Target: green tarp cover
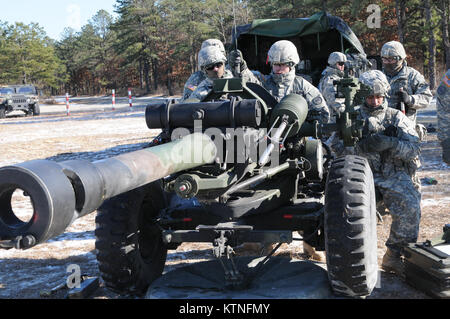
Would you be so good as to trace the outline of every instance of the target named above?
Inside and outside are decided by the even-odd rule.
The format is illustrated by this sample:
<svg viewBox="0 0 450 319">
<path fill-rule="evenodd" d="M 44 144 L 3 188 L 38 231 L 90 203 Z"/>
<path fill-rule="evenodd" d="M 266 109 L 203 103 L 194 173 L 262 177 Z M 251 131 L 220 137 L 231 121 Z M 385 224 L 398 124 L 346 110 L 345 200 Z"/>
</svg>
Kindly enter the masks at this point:
<svg viewBox="0 0 450 319">
<path fill-rule="evenodd" d="M 326 32 L 332 29 L 336 29 L 339 33 L 351 43 L 358 52 L 364 54 L 364 50 L 359 40 L 350 28 L 341 18 L 329 15 L 325 12 L 319 12 L 308 18 L 301 18 L 265 19 L 260 19 L 254 20 L 252 24 L 240 26 L 236 29 L 238 38 L 242 34 L 248 34 L 273 37 L 282 38 L 297 36 L 301 37 L 308 35 Z"/>
</svg>

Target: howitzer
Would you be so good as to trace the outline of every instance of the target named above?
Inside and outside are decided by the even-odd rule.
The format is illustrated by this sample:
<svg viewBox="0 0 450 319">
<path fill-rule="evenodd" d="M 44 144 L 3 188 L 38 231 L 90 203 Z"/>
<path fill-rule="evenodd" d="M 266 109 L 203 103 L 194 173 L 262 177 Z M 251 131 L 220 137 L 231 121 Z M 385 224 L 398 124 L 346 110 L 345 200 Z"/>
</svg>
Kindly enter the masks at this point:
<svg viewBox="0 0 450 319">
<path fill-rule="evenodd" d="M 41 233 L 36 243 L 41 242 L 61 232 L 74 219 L 97 209 L 96 248 L 100 271 L 107 286 L 117 291 L 142 293 L 163 272 L 167 251 L 185 242 L 209 242 L 214 244 L 214 255 L 222 260 L 227 281 L 232 288 L 242 287 L 248 284 L 237 271 L 232 261 L 233 249 L 244 242 L 256 242 L 264 246 L 292 242 L 292 231 L 300 231 L 304 240 L 319 250 L 326 250 L 330 282 L 336 293 L 349 296 L 369 295 L 377 280 L 375 195 L 371 170 L 365 158 L 350 156 L 334 159 L 330 149 L 320 140 L 336 130 L 348 145 L 354 143 L 361 134 L 362 126 L 352 102 L 334 124 L 321 124 L 302 96 L 291 94 L 278 103 L 262 86 L 235 79 L 215 80 L 212 92 L 202 101 L 187 103 L 170 102 L 147 106 L 145 115 L 148 128 L 163 130 L 151 148 L 94 163 L 36 161 L 0 168 L 1 234 L 4 240 L 28 235 L 32 227 Z M 45 220 L 47 227 L 33 221 L 28 225 L 14 224 L 8 201 L 14 188 L 24 189 L 32 198 L 37 220 Z M 189 161 L 166 170 L 162 164 L 172 163 L 169 155 L 178 145 L 190 157 L 206 153 L 197 163 Z M 199 135 L 201 148 L 185 144 L 187 138 Z M 49 213 L 41 219 L 41 206 Z M 358 88 L 348 84 L 349 91 Z M 62 222 L 53 223 L 61 215 Z"/>
</svg>

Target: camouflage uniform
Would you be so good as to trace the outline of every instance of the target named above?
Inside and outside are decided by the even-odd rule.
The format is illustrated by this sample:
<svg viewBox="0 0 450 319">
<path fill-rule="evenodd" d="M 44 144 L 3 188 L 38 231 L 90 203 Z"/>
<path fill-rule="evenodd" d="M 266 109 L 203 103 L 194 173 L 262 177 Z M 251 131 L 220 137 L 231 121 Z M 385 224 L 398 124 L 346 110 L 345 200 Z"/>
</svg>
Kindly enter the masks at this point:
<svg viewBox="0 0 450 319">
<path fill-rule="evenodd" d="M 399 253 L 402 247 L 408 243 L 416 242 L 418 236 L 421 213 L 420 203 L 421 199 L 421 194 L 417 184 L 414 179 L 419 152 L 419 138 L 414 123 L 398 110 L 389 107 L 385 98 L 381 107 L 374 108 L 366 104 L 361 105 L 360 112 L 362 118 L 366 120 L 366 126 L 364 138 L 353 148 L 344 148 L 343 143 L 335 138 L 332 148 L 339 154 L 352 153 L 366 157 L 373 173 L 376 190 L 382 197 L 383 204 L 387 207 L 392 217 L 391 233 L 385 245 L 392 251 Z M 362 74 L 360 78 L 361 82 L 373 87 L 379 83 L 385 84 L 384 91 L 389 90 L 389 84 L 381 71 L 370 71 Z M 383 151 L 376 151 L 371 148 L 371 144 L 378 144 L 371 139 L 377 135 L 388 138 L 392 145 Z M 389 135 L 384 131 L 389 128 L 394 128 Z"/>
<path fill-rule="evenodd" d="M 277 101 L 292 93 L 298 94 L 304 97 L 308 104 L 309 109 L 317 111 L 322 123 L 326 123 L 329 121 L 330 115 L 328 108 L 320 91 L 309 82 L 303 78 L 295 75 L 295 67 L 300 61 L 296 47 L 292 42 L 286 40 L 282 40 L 273 44 L 268 53 L 270 64 L 277 63 L 291 64 L 290 72 L 285 74 L 274 74 L 273 72 L 265 78 L 265 80 L 262 84 Z"/>
<path fill-rule="evenodd" d="M 191 95 L 197 88 L 202 81 L 206 79 L 206 74 L 202 71 L 197 71 L 191 75 L 187 81 L 184 86 L 184 90 L 183 95 L 181 101 L 188 99 Z"/>
<path fill-rule="evenodd" d="M 413 103 L 406 114 L 411 121 L 416 122 L 416 113 L 418 109 L 422 109 L 428 107 L 432 98 L 432 94 L 424 78 L 419 72 L 412 68 L 407 66 L 406 60 L 403 67 L 399 73 L 392 77 L 387 75 L 387 77 L 391 85 L 390 98 L 388 99 L 389 107 L 396 108 L 399 103 L 398 98 L 395 93 L 402 87 L 413 99 Z"/>
<path fill-rule="evenodd" d="M 407 110 L 406 114 L 409 119 L 416 123 L 416 113 L 418 109 L 422 109 L 428 107 L 432 98 L 432 94 L 423 76 L 416 70 L 407 66 L 406 60 L 406 53 L 401 43 L 396 41 L 390 41 L 383 45 L 381 52 L 381 57 L 400 57 L 398 69 L 393 72 L 387 72 L 384 66 L 384 72 L 389 82 L 391 89 L 389 93 L 388 102 L 389 107 L 398 109 L 400 102 L 398 95 L 397 95 L 401 88 L 408 94 L 411 99 L 410 105 L 406 105 Z M 422 124 L 415 126 L 421 140 L 425 139 L 426 129 Z"/>
<path fill-rule="evenodd" d="M 448 69 L 441 82 L 437 90 L 436 99 L 437 112 L 438 122 L 438 138 L 441 142 L 443 150 L 443 160 L 448 164 L 450 164 L 450 69 Z"/>
<path fill-rule="evenodd" d="M 199 53 L 199 64 L 203 72 L 206 74 L 205 68 L 211 65 L 221 62 L 224 66 L 224 73 L 222 78 L 229 78 L 233 77 L 232 72 L 225 68 L 225 64 L 228 60 L 222 50 L 215 46 L 210 46 L 202 49 Z M 200 100 L 200 101 L 204 99 L 212 89 L 213 85 L 213 79 L 206 77 L 198 86 L 192 93 L 189 98 Z"/>
<path fill-rule="evenodd" d="M 309 110 L 316 110 L 320 115 L 320 121 L 323 123 L 328 123 L 330 116 L 329 110 L 320 91 L 309 82 L 303 78 L 295 75 L 295 70 L 293 70 L 281 79 L 281 80 L 273 73 L 266 77 L 266 81 L 262 84 L 276 100 L 279 101 L 286 96 L 292 93 L 298 94 L 304 97 L 307 101 Z"/>
<path fill-rule="evenodd" d="M 337 90 L 337 86 L 333 84 L 334 81 L 338 81 L 344 77 L 344 72 L 336 68 L 336 63 L 341 62 L 347 62 L 346 56 L 339 52 L 334 52 L 330 54 L 328 61 L 329 66 L 322 72 L 322 76 L 318 88 L 323 96 L 330 110 L 332 121 L 336 114 L 345 111 L 345 98 L 336 98 Z"/>
<path fill-rule="evenodd" d="M 182 97 L 180 101 L 181 102 L 189 98 L 191 95 L 197 88 L 201 82 L 207 78 L 205 73 L 201 70 L 194 73 L 189 77 L 184 86 L 183 96 Z M 214 46 L 218 48 L 225 56 L 226 53 L 225 48 L 223 44 L 220 40 L 216 39 L 207 39 L 202 43 L 201 50 L 209 46 Z"/>
<path fill-rule="evenodd" d="M 367 55 L 366 54 L 358 53 L 347 53 L 346 56 L 347 60 L 346 65 L 346 67 L 350 73 L 348 74 L 357 78 L 363 73 L 370 70 L 372 67 L 372 63 L 367 59 Z"/>
<path fill-rule="evenodd" d="M 191 95 L 190 98 L 194 99 L 203 100 L 213 88 L 213 79 L 206 78 L 206 79 L 202 81 L 196 89 Z M 231 72 L 232 71 L 230 71 L 226 69 L 223 78 L 232 78 L 233 76 Z"/>
</svg>

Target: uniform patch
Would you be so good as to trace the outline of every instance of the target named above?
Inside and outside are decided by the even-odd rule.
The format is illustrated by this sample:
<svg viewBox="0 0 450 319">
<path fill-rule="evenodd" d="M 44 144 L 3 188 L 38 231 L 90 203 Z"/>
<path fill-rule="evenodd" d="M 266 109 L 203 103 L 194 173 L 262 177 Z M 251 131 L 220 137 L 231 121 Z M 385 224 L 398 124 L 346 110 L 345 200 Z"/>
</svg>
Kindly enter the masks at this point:
<svg viewBox="0 0 450 319">
<path fill-rule="evenodd" d="M 318 105 L 322 104 L 323 99 L 319 96 L 315 98 L 312 100 L 312 102 L 313 104 Z"/>
<path fill-rule="evenodd" d="M 446 74 L 443 79 L 443 83 L 448 87 L 450 87 L 450 80 L 448 76 Z"/>
<path fill-rule="evenodd" d="M 195 91 L 197 87 L 198 86 L 188 85 L 187 88 L 192 91 Z"/>
</svg>

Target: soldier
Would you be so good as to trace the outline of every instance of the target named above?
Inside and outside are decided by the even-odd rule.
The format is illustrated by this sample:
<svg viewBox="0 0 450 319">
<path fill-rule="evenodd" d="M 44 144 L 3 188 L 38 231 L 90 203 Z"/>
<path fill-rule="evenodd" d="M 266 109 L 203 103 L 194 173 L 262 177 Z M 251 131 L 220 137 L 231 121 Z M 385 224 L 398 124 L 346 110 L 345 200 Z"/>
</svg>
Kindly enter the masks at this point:
<svg viewBox="0 0 450 319">
<path fill-rule="evenodd" d="M 206 73 L 201 70 L 199 70 L 191 75 L 184 85 L 184 90 L 183 95 L 181 101 L 183 101 L 189 98 L 190 96 L 195 90 L 202 81 L 206 79 Z M 220 40 L 216 39 L 208 39 L 203 42 L 202 45 L 201 49 L 203 49 L 209 46 L 214 46 L 218 47 L 223 54 L 224 56 L 226 53 L 225 48 L 223 44 Z"/>
<path fill-rule="evenodd" d="M 423 76 L 416 70 L 407 66 L 405 49 L 401 43 L 396 41 L 391 41 L 384 44 L 381 50 L 381 54 L 383 66 L 383 70 L 390 84 L 391 88 L 388 99 L 389 107 L 400 109 L 400 103 L 404 103 L 406 116 L 416 124 L 416 110 L 425 108 L 429 105 L 432 98 L 432 94 Z M 426 134 L 426 130 L 424 126 L 420 124 L 415 127 L 422 141 Z"/>
<path fill-rule="evenodd" d="M 419 152 L 419 139 L 414 123 L 405 116 L 401 111 L 388 107 L 387 96 L 392 91 L 385 75 L 380 71 L 375 70 L 362 73 L 359 79 L 367 87 L 370 92 L 360 110 L 360 114 L 366 122 L 363 139 L 352 149 L 346 148 L 345 151 L 367 158 L 373 173 L 376 190 L 381 197 L 376 199 L 384 203 L 392 217 L 392 221 L 389 238 L 386 243 L 387 251 L 383 258 L 381 267 L 386 271 L 396 273 L 403 277 L 404 269 L 401 254 L 402 248 L 409 243 L 417 242 L 421 212 L 420 202 L 421 194 L 413 179 L 416 168 L 416 162 Z M 343 143 L 339 141 L 332 146 L 338 154 L 344 150 Z"/>
<path fill-rule="evenodd" d="M 336 98 L 337 90 L 337 86 L 333 84 L 334 81 L 338 81 L 344 77 L 344 72 L 345 64 L 347 61 L 346 55 L 340 52 L 334 52 L 329 55 L 328 61 L 328 65 L 322 73 L 322 76 L 318 88 L 321 93 L 325 99 L 328 106 L 330 110 L 331 119 L 337 115 L 345 110 L 345 98 Z"/>
<path fill-rule="evenodd" d="M 270 75 L 262 77 L 256 77 L 252 79 L 253 82 L 262 84 L 278 102 L 286 96 L 292 93 L 298 94 L 304 97 L 308 104 L 309 110 L 315 111 L 308 114 L 308 119 L 317 119 L 323 123 L 328 123 L 330 114 L 328 108 L 322 95 L 316 87 L 300 76 L 296 76 L 295 69 L 296 65 L 299 64 L 300 60 L 297 49 L 292 42 L 286 40 L 282 40 L 274 43 L 271 47 L 268 53 L 268 62 L 270 62 L 272 67 L 272 71 Z M 324 254 L 317 251 L 311 246 L 304 241 L 304 252 L 315 260 L 324 262 L 325 258 Z M 265 253 L 270 252 L 274 245 L 267 245 L 262 248 L 257 245 L 255 245 Z M 242 245 L 244 250 L 252 245 Z M 240 254 L 239 248 L 234 250 Z"/>
<path fill-rule="evenodd" d="M 319 90 L 306 80 L 295 73 L 295 67 L 300 61 L 297 49 L 292 42 L 286 40 L 282 40 L 274 43 L 271 47 L 268 53 L 268 60 L 273 68 L 271 74 L 266 77 L 263 86 L 279 101 L 286 96 L 292 93 L 298 94 L 304 97 L 308 104 L 309 110 L 314 110 L 310 114 L 318 113 L 318 119 L 323 123 L 329 122 L 330 113 L 323 97 Z"/>
<path fill-rule="evenodd" d="M 234 76 L 232 74 L 225 66 L 227 59 L 223 52 L 219 48 L 215 46 L 208 46 L 199 51 L 199 65 L 201 69 L 206 75 L 206 79 L 201 82 L 189 98 L 200 100 L 200 101 L 204 99 L 212 89 L 214 79 L 225 78 L 230 78 Z"/>
<path fill-rule="evenodd" d="M 296 75 L 295 70 L 296 65 L 301 61 L 296 47 L 292 42 L 286 40 L 282 40 L 274 43 L 269 50 L 268 55 L 268 60 L 272 67 L 272 73 L 268 75 L 262 85 L 279 101 L 286 96 L 292 93 L 298 94 L 304 97 L 307 101 L 309 110 L 317 111 L 318 116 L 314 116 L 323 123 L 327 123 L 330 117 L 330 113 L 323 97 L 319 90 L 302 77 Z M 304 240 L 303 245 L 304 252 L 313 259 L 321 262 L 325 262 L 325 254 L 318 252 Z M 310 114 L 314 114 L 312 111 Z M 311 120 L 312 118 L 308 115 Z"/>
<path fill-rule="evenodd" d="M 441 145 L 443 149 L 443 160 L 448 164 L 450 164 L 450 69 L 448 69 L 441 82 L 437 90 L 436 99 L 437 112 L 438 120 L 438 138 L 441 142 Z"/>
</svg>

